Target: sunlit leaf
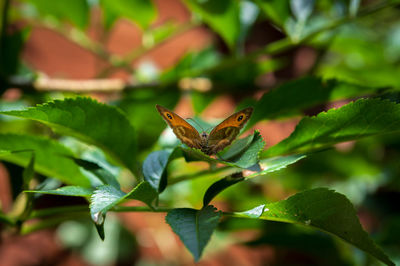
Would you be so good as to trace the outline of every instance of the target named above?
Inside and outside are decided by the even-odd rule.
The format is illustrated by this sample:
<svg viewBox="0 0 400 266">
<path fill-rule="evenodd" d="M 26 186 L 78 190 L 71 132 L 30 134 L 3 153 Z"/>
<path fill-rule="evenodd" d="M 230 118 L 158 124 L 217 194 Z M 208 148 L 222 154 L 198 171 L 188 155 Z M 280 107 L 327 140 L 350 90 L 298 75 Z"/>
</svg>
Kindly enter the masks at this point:
<svg viewBox="0 0 400 266">
<path fill-rule="evenodd" d="M 263 213 L 265 209 L 266 204 L 262 204 L 249 210 L 241 212 L 236 212 L 234 213 L 235 217 L 253 218 L 260 218 Z"/>
<path fill-rule="evenodd" d="M 239 6 L 237 1 L 222 0 L 214 1 L 206 1 L 188 0 L 184 1 L 191 10 L 196 13 L 214 30 L 219 33 L 231 49 L 233 49 L 237 40 L 239 36 L 240 23 L 239 18 Z"/>
<path fill-rule="evenodd" d="M 264 212 L 260 218 L 261 219 L 291 223 L 295 223 L 316 228 L 320 230 L 325 231 L 337 236 L 370 254 L 388 265 L 395 265 L 380 248 L 378 248 L 363 229 L 360 223 L 355 210 L 350 201 L 343 195 L 324 188 L 319 188 L 299 193 L 285 200 L 274 203 L 266 204 Z"/>
<path fill-rule="evenodd" d="M 23 172 L 23 183 L 24 183 L 23 187 L 24 189 L 28 189 L 29 188 L 29 184 L 32 179 L 34 176 L 35 155 L 35 154 L 36 153 L 32 152 L 31 157 L 30 161 L 29 159 L 29 163 L 26 167 Z"/>
<path fill-rule="evenodd" d="M 318 149 L 341 142 L 360 139 L 360 138 L 374 135 L 391 133 L 400 131 L 400 105 L 386 100 L 372 99 L 362 99 L 348 104 L 338 109 L 332 109 L 326 112 L 323 112 L 313 117 L 306 117 L 301 120 L 294 131 L 289 137 L 265 151 L 263 155 L 267 156 L 291 153 L 298 153 Z"/>
<path fill-rule="evenodd" d="M 259 171 L 248 176 L 246 176 L 246 178 L 250 178 L 255 177 L 260 175 L 264 175 L 273 172 L 278 171 L 306 157 L 306 155 L 298 154 L 300 155 L 295 155 L 281 156 L 264 159 L 260 160 L 259 164 L 261 169 L 261 171 Z"/>
<path fill-rule="evenodd" d="M 100 0 L 100 4 L 105 14 L 105 23 L 107 27 L 111 27 L 115 20 L 119 18 L 126 18 L 131 20 L 136 23 L 142 28 L 146 28 L 153 22 L 157 15 L 157 11 L 152 1 L 150 0 L 146 1 L 142 0 Z"/>
<path fill-rule="evenodd" d="M 262 11 L 269 17 L 271 18 L 273 22 L 280 26 L 283 26 L 288 17 L 290 17 L 290 4 L 288 0 L 255 0 L 256 3 L 260 6 Z"/>
<path fill-rule="evenodd" d="M 7 150 L 12 152 L 1 154 L 0 159 L 7 161 L 26 167 L 31 159 L 32 153 L 35 153 L 35 158 L 34 171 L 49 177 L 55 178 L 60 180 L 67 184 L 85 186 L 89 186 L 89 181 L 87 177 L 83 175 L 78 166 L 71 160 L 65 157 L 73 156 L 72 152 L 64 146 L 55 141 L 41 137 L 24 135 L 4 134 L 0 134 L 0 150 Z"/>
<path fill-rule="evenodd" d="M 30 0 L 29 3 L 32 3 L 38 10 L 42 15 L 48 15 L 55 19 L 60 20 L 65 20 L 69 21 L 73 23 L 77 26 L 82 29 L 86 27 L 89 21 L 89 8 L 88 4 L 86 0 L 78 0 L 58 1 L 36 0 Z"/>
<path fill-rule="evenodd" d="M 273 119 L 285 116 L 295 115 L 306 108 L 334 100 L 345 99 L 352 97 L 369 94 L 379 90 L 378 88 L 355 85 L 348 83 L 335 80 L 327 80 L 325 81 L 320 78 L 314 77 L 305 77 L 284 84 L 264 94 L 262 98 L 257 103 L 252 117 L 247 126 L 249 128 L 259 121 Z"/>
<path fill-rule="evenodd" d="M 77 98 L 75 99 L 66 99 L 62 101 L 58 100 L 39 105 L 24 110 L 6 111 L 0 113 L 8 115 L 30 119 L 46 124 L 58 133 L 73 136 L 85 142 L 96 145 L 100 147 L 114 158 L 123 163 L 132 170 L 135 169 L 136 160 L 135 156 L 136 150 L 136 144 L 135 131 L 124 114 L 114 107 L 99 103 L 89 98 Z"/>
</svg>

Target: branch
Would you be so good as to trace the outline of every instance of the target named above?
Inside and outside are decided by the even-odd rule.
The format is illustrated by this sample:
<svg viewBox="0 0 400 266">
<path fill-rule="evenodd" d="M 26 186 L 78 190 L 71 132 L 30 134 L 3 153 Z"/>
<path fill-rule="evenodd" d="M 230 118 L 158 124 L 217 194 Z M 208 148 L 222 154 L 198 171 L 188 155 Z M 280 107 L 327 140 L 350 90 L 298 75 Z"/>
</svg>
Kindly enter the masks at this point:
<svg viewBox="0 0 400 266">
<path fill-rule="evenodd" d="M 92 79 L 82 80 L 62 79 L 43 77 L 39 77 L 35 80 L 24 80 L 12 79 L 7 82 L 6 86 L 9 88 L 19 88 L 23 90 L 50 91 L 60 91 L 80 93 L 97 92 L 106 92 L 110 93 L 115 92 L 120 92 L 125 90 L 142 89 L 156 86 L 158 84 L 136 84 L 126 83 L 119 79 Z"/>
</svg>

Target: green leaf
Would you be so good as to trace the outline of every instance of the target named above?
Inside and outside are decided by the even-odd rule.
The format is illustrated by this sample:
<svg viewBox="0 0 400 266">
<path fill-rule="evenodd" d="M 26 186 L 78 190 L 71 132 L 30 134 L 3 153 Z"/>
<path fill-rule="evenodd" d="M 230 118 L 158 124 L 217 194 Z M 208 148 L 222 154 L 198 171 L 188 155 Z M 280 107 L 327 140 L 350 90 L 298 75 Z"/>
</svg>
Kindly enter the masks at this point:
<svg viewBox="0 0 400 266">
<path fill-rule="evenodd" d="M 136 162 L 135 156 L 136 150 L 136 145 L 135 132 L 125 115 L 115 108 L 98 102 L 89 98 L 83 98 L 79 97 L 74 99 L 57 100 L 23 110 L 5 111 L 0 113 L 13 116 L 31 119 L 45 124 L 49 126 L 58 133 L 72 136 L 84 141 L 100 147 L 114 158 L 124 164 L 130 169 L 134 171 Z"/>
<path fill-rule="evenodd" d="M 195 112 L 198 114 L 202 112 L 216 97 L 217 96 L 214 92 L 204 93 L 206 92 L 201 92 L 194 90 L 193 89 L 190 93 L 193 107 Z"/>
<path fill-rule="evenodd" d="M 2 223 L 6 224 L 10 226 L 14 226 L 15 224 L 15 222 L 7 216 L 1 211 L 0 212 L 0 223 Z"/>
<path fill-rule="evenodd" d="M 165 123 L 156 110 L 154 105 L 159 104 L 167 108 L 172 110 L 179 100 L 180 95 L 177 89 L 169 89 L 165 91 L 154 90 L 134 90 L 131 92 L 126 92 L 124 96 L 116 105 L 124 111 L 134 128 L 137 135 L 137 139 L 139 139 L 138 145 L 139 149 L 147 149 L 157 141 L 165 128 Z M 153 121 L 150 124 L 149 121 Z"/>
<path fill-rule="evenodd" d="M 264 94 L 262 98 L 257 103 L 251 119 L 245 128 L 249 128 L 259 121 L 263 120 L 274 119 L 295 114 L 305 109 L 316 105 L 334 100 L 345 99 L 374 92 L 378 90 L 378 88 L 371 88 L 363 86 L 360 86 L 334 80 L 327 80 L 325 81 L 320 78 L 314 77 L 306 77 L 286 83 Z"/>
<path fill-rule="evenodd" d="M 264 212 L 260 218 L 261 219 L 291 223 L 295 223 L 313 227 L 337 236 L 370 254 L 388 265 L 395 265 L 374 242 L 370 239 L 368 235 L 363 229 L 358 219 L 355 209 L 349 200 L 343 195 L 328 189 L 323 188 L 319 188 L 299 193 L 285 200 L 274 203 L 266 204 Z"/>
<path fill-rule="evenodd" d="M 86 197 L 90 197 L 92 194 L 94 190 L 90 188 L 81 187 L 79 186 L 66 186 L 55 189 L 47 190 L 26 190 L 23 192 L 30 193 L 36 193 L 47 194 L 58 195 L 67 196 Z"/>
<path fill-rule="evenodd" d="M 264 149 L 265 143 L 262 138 L 262 137 L 258 131 L 255 131 L 253 135 L 250 135 L 250 137 L 238 140 L 231 145 L 222 156 L 223 161 L 228 161 L 230 164 L 240 168 L 248 168 L 256 164 L 259 160 L 259 156 L 260 152 Z M 248 143 L 251 138 L 251 141 L 248 145 Z"/>
<path fill-rule="evenodd" d="M 251 209 L 246 211 L 240 212 L 235 212 L 234 215 L 236 217 L 253 218 L 260 218 L 263 213 L 264 213 L 265 207 L 267 205 L 263 204 Z"/>
<path fill-rule="evenodd" d="M 29 188 L 29 184 L 32 179 L 34 176 L 34 171 L 35 157 L 35 153 L 33 152 L 32 151 L 31 158 L 29 161 L 29 163 L 26 167 L 23 172 L 23 183 L 24 183 L 23 187 L 24 189 L 28 189 Z"/>
<path fill-rule="evenodd" d="M 261 170 L 262 171 L 257 172 L 246 177 L 246 178 L 250 178 L 261 175 L 265 175 L 265 174 L 281 170 L 281 169 L 285 168 L 289 165 L 295 163 L 300 160 L 306 157 L 306 155 L 305 155 L 299 154 L 301 155 L 296 155 L 280 156 L 266 159 L 262 159 L 259 163 Z"/>
<path fill-rule="evenodd" d="M 91 196 L 90 202 L 90 211 L 92 219 L 97 225 L 103 225 L 106 213 L 109 210 L 123 200 L 126 194 L 120 190 L 112 186 L 108 185 L 104 185 L 98 187 Z"/>
<path fill-rule="evenodd" d="M 173 83 L 182 78 L 189 77 L 197 77 L 201 73 L 208 69 L 215 67 L 221 61 L 221 57 L 219 53 L 212 47 L 210 47 L 205 49 L 198 52 L 189 52 L 182 57 L 177 63 L 177 64 L 163 72 L 160 77 L 160 81 L 164 83 Z"/>
<path fill-rule="evenodd" d="M 143 170 L 144 180 L 148 182 L 154 189 L 160 193 L 166 188 L 167 182 L 166 170 L 168 163 L 174 156 L 175 149 L 170 150 L 162 150 L 153 152 L 147 156 L 143 164 Z"/>
<path fill-rule="evenodd" d="M 48 15 L 55 19 L 60 20 L 67 20 L 71 22 L 83 30 L 88 25 L 89 19 L 89 8 L 88 4 L 86 0 L 78 0 L 58 1 L 36 0 L 30 0 L 29 3 L 32 3 L 36 7 L 40 14 L 44 15 Z"/>
<path fill-rule="evenodd" d="M 90 186 L 89 179 L 83 175 L 78 166 L 66 157 L 73 156 L 72 152 L 64 146 L 55 141 L 41 137 L 24 135 L 4 134 L 0 134 L 0 150 L 7 150 L 13 152 L 1 154 L 1 160 L 8 161 L 24 167 L 28 164 L 31 159 L 32 152 L 35 152 L 35 158 L 34 171 L 46 176 L 58 179 L 67 184 L 85 186 Z"/>
<path fill-rule="evenodd" d="M 158 196 L 157 192 L 146 182 L 142 182 L 133 189 L 129 193 L 125 193 L 118 189 L 112 186 L 108 185 L 104 185 L 97 188 L 91 196 L 90 212 L 92 219 L 96 224 L 101 225 L 103 224 L 107 212 L 112 208 L 127 199 L 134 199 L 139 200 L 147 204 L 152 209 L 151 202 Z"/>
<path fill-rule="evenodd" d="M 155 20 L 157 13 L 153 1 L 145 0 L 100 0 L 100 4 L 105 15 L 105 23 L 107 28 L 111 27 L 115 20 L 119 18 L 126 18 L 134 22 L 143 29 L 145 29 Z"/>
<path fill-rule="evenodd" d="M 244 152 L 247 147 L 253 142 L 255 135 L 259 136 L 259 132 L 257 130 L 254 134 L 246 136 L 246 137 L 239 139 L 235 140 L 232 144 L 219 153 L 219 157 L 222 159 L 228 160 L 229 159 L 239 155 Z"/>
<path fill-rule="evenodd" d="M 189 8 L 194 12 L 198 14 L 211 28 L 221 35 L 229 47 L 233 50 L 240 33 L 239 6 L 238 1 L 223 0 L 213 1 L 207 1 L 185 0 L 185 2 Z"/>
<path fill-rule="evenodd" d="M 30 33 L 30 28 L 24 28 L 21 30 L 14 29 L 13 31 L 8 32 L 2 36 L 2 43 L 0 47 L 0 77 L 8 77 L 17 74 L 19 67 L 21 66 L 20 61 L 21 52 L 28 37 Z"/>
<path fill-rule="evenodd" d="M 200 210 L 185 208 L 174 209 L 169 212 L 166 217 L 166 221 L 171 227 L 174 232 L 179 236 L 181 240 L 193 255 L 195 260 L 199 260 L 204 249 L 210 239 L 213 232 L 217 226 L 222 213 L 212 206 L 210 205 Z"/>
<path fill-rule="evenodd" d="M 280 26 L 283 26 L 285 22 L 290 16 L 290 8 L 289 1 L 287 0 L 255 0 L 255 1 L 260 7 L 263 12 L 276 24 Z"/>
<path fill-rule="evenodd" d="M 177 31 L 178 27 L 177 23 L 176 23 L 172 21 L 167 21 L 161 25 L 155 26 L 149 29 L 144 32 L 143 41 L 143 45 L 147 48 L 154 47 L 158 44 L 165 40 Z"/>
<path fill-rule="evenodd" d="M 352 140 L 356 140 L 364 137 L 400 131 L 400 105 L 387 100 L 371 99 L 361 99 L 357 101 L 350 103 L 338 109 L 332 109 L 326 112 L 323 112 L 314 117 L 306 117 L 301 120 L 292 134 L 287 138 L 264 152 L 263 156 L 277 155 L 289 153 L 310 151 L 332 145 L 336 143 Z"/>
<path fill-rule="evenodd" d="M 216 159 L 205 154 L 200 150 L 196 149 L 182 147 L 186 161 L 204 161 L 212 163 L 220 163 L 228 166 L 245 169 L 250 167 L 254 165 L 258 162 L 259 158 L 259 154 L 263 149 L 265 144 L 261 136 L 258 131 L 255 131 L 253 135 L 250 135 L 242 139 L 237 140 L 231 145 L 224 149 L 221 153 L 221 158 Z"/>
<path fill-rule="evenodd" d="M 299 21 L 306 21 L 311 14 L 314 7 L 314 0 L 290 0 L 290 6 L 293 14 L 295 18 Z"/>
<path fill-rule="evenodd" d="M 70 158 L 73 159 L 76 164 L 82 167 L 86 170 L 92 173 L 97 177 L 106 185 L 110 185 L 118 189 L 120 189 L 120 185 L 115 177 L 108 171 L 97 164 L 89 161 L 75 158 Z"/>
<path fill-rule="evenodd" d="M 127 194 L 126 198 L 139 200 L 145 203 L 151 208 L 153 208 L 152 205 L 153 200 L 158 197 L 158 194 L 156 190 L 151 186 L 149 182 L 144 181 L 139 184 L 131 191 Z"/>
<path fill-rule="evenodd" d="M 222 191 L 231 186 L 239 182 L 244 180 L 244 177 L 240 176 L 240 177 L 233 175 L 224 178 L 212 184 L 207 190 L 203 198 L 203 208 L 207 206 L 212 200 L 212 199 Z"/>
</svg>

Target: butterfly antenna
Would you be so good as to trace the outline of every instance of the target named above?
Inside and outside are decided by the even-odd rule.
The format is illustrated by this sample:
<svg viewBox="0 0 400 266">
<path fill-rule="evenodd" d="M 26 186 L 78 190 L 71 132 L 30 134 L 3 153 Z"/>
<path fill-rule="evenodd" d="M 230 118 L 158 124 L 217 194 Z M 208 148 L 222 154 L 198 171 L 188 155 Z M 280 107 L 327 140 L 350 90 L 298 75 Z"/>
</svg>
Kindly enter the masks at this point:
<svg viewBox="0 0 400 266">
<path fill-rule="evenodd" d="M 191 120 L 199 126 L 202 130 L 203 132 L 204 130 L 203 128 L 199 123 L 195 122 L 197 121 L 192 118 L 188 118 L 188 120 Z"/>
</svg>

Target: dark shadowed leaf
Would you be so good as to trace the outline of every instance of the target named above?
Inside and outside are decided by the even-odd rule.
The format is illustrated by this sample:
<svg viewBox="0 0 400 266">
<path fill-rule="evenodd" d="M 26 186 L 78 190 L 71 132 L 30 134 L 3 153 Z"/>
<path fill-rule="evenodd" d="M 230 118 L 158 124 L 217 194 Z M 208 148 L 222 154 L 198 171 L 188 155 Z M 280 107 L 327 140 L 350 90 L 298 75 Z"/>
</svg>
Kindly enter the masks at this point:
<svg viewBox="0 0 400 266">
<path fill-rule="evenodd" d="M 168 163 L 175 156 L 173 155 L 180 151 L 176 149 L 172 149 L 168 150 L 162 150 L 153 152 L 149 155 L 148 155 L 143 164 L 143 170 L 144 180 L 148 182 L 154 189 L 160 193 L 166 188 L 167 182 L 166 170 Z"/>
<path fill-rule="evenodd" d="M 174 209 L 169 212 L 166 217 L 166 222 L 170 225 L 172 229 L 180 238 L 184 244 L 189 250 L 197 261 L 199 260 L 204 249 L 210 239 L 212 234 L 219 222 L 221 216 L 221 212 L 216 210 L 217 209 L 211 205 L 209 205 L 200 210 L 185 208 Z"/>
<path fill-rule="evenodd" d="M 222 191 L 231 186 L 245 179 L 241 176 L 232 175 L 234 176 L 229 176 L 222 179 L 212 184 L 207 190 L 203 198 L 203 208 L 207 206 L 212 200 L 212 199 Z"/>
</svg>

